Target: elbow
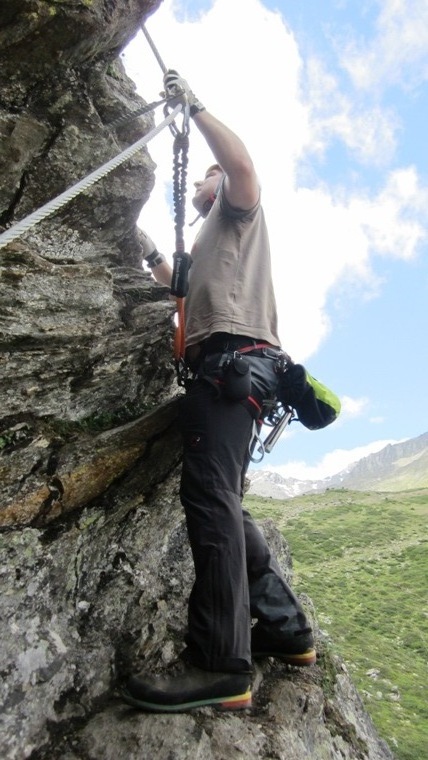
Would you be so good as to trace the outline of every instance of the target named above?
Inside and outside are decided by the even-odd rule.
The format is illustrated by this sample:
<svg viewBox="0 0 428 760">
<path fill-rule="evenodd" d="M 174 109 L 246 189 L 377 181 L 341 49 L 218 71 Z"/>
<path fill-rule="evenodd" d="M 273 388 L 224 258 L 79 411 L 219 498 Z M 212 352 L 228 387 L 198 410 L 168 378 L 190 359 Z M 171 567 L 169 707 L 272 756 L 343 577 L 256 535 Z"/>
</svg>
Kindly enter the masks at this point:
<svg viewBox="0 0 428 760">
<path fill-rule="evenodd" d="M 228 175 L 230 183 L 235 187 L 245 188 L 249 189 L 252 188 L 258 188 L 258 179 L 256 174 L 254 165 L 250 157 L 245 156 L 239 157 L 235 157 L 232 165 L 226 170 L 226 174 Z"/>
</svg>

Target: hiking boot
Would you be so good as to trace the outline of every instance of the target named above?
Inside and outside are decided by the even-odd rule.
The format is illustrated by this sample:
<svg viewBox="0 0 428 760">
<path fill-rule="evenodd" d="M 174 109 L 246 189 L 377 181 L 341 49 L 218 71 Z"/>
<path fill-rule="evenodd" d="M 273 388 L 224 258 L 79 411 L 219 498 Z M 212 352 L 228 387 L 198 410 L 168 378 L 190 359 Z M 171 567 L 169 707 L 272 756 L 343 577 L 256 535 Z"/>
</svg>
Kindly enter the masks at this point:
<svg viewBox="0 0 428 760">
<path fill-rule="evenodd" d="M 258 623 L 252 628 L 251 635 L 251 647 L 252 655 L 255 659 L 266 657 L 275 657 L 288 664 L 299 666 L 306 666 L 315 664 L 316 660 L 316 651 L 314 647 L 314 641 L 311 628 L 307 627 L 285 635 L 276 634 Z"/>
<path fill-rule="evenodd" d="M 134 676 L 130 678 L 122 695 L 125 701 L 129 704 L 145 711 L 174 713 L 188 711 L 194 708 L 205 706 L 212 706 L 220 710 L 226 711 L 239 710 L 251 707 L 250 675 L 246 673 L 241 674 L 214 672 L 205 671 L 187 664 L 178 675 L 152 677 L 143 675 Z"/>
</svg>

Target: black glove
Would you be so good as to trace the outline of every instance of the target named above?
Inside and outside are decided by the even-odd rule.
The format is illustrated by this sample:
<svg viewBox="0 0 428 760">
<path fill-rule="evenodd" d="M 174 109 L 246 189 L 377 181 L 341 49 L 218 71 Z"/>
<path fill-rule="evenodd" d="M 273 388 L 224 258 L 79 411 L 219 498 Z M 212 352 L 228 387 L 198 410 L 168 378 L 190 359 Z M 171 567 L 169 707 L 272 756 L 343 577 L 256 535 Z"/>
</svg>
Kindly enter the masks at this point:
<svg viewBox="0 0 428 760">
<path fill-rule="evenodd" d="M 189 106 L 190 115 L 192 116 L 206 109 L 191 90 L 186 80 L 181 77 L 175 70 L 168 70 L 164 75 L 163 81 L 167 97 L 173 99 L 168 101 L 168 105 L 175 106 L 179 104 L 185 105 L 188 104 Z"/>
</svg>

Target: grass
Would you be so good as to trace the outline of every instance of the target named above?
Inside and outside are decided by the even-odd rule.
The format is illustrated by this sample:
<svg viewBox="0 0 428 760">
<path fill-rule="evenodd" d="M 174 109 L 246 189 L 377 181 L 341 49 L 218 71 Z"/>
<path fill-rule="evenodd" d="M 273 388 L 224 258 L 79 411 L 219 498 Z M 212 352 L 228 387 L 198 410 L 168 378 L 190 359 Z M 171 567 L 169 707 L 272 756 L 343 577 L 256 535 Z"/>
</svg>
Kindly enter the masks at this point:
<svg viewBox="0 0 428 760">
<path fill-rule="evenodd" d="M 244 503 L 256 518 L 271 517 L 290 544 L 293 557 L 295 590 L 309 594 L 314 602 L 320 626 L 347 664 L 353 679 L 380 734 L 390 745 L 399 760 L 421 760 L 427 756 L 428 738 L 428 707 L 426 697 L 428 678 L 428 606 L 427 589 L 428 567 L 428 489 L 386 494 L 332 490 L 320 495 L 309 495 L 285 501 L 247 496 Z"/>
</svg>

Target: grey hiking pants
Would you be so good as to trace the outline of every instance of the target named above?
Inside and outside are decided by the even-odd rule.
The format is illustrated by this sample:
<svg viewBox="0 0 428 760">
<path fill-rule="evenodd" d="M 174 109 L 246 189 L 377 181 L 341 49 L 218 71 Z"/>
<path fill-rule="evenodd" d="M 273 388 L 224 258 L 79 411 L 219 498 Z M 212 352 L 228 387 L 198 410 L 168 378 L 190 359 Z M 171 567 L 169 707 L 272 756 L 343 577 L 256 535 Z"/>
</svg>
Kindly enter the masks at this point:
<svg viewBox="0 0 428 760">
<path fill-rule="evenodd" d="M 215 383 L 221 378 L 221 372 L 213 370 L 213 362 L 206 356 L 212 375 L 194 380 L 183 400 L 181 411 L 181 426 L 183 438 L 183 462 L 180 495 L 185 512 L 188 532 L 195 568 L 195 581 L 190 595 L 188 612 L 187 657 L 195 665 L 210 671 L 243 672 L 251 670 L 251 651 L 250 630 L 252 617 L 284 628 L 290 634 L 307 624 L 301 606 L 282 576 L 278 565 L 271 553 L 263 536 L 250 515 L 241 505 L 244 478 L 249 462 L 249 444 L 252 434 L 253 419 L 259 412 L 252 414 L 247 403 L 228 399 Z M 251 368 L 252 394 L 268 399 L 276 386 L 275 359 L 259 350 L 257 356 L 247 355 Z"/>
</svg>

